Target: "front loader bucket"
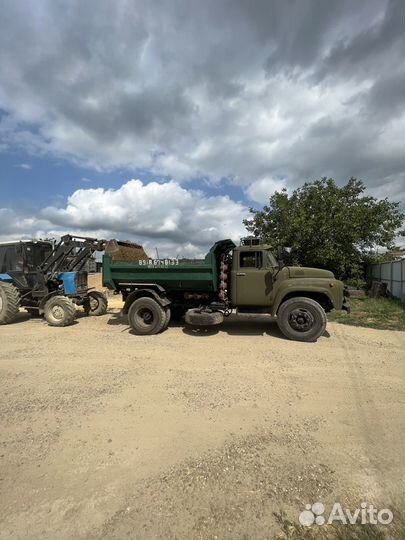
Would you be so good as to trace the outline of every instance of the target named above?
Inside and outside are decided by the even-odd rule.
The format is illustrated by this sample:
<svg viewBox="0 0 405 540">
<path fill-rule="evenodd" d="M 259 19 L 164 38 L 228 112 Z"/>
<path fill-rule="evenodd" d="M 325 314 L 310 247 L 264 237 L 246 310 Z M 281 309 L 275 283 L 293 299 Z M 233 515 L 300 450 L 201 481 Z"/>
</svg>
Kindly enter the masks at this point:
<svg viewBox="0 0 405 540">
<path fill-rule="evenodd" d="M 109 255 L 113 261 L 134 262 L 132 261 L 147 260 L 148 257 L 144 250 L 142 246 L 131 242 L 125 242 L 114 240 L 107 241 L 105 248 L 105 253 Z"/>
</svg>

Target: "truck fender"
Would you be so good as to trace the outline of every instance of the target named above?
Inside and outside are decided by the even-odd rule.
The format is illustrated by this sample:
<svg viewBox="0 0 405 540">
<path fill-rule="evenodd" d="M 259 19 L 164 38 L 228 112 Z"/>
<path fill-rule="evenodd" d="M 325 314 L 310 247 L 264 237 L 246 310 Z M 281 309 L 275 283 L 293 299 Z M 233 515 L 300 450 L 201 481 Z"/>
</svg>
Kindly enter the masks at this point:
<svg viewBox="0 0 405 540">
<path fill-rule="evenodd" d="M 157 292 L 152 289 L 138 289 L 131 292 L 127 297 L 124 304 L 122 311 L 123 314 L 127 314 L 132 303 L 137 299 L 141 297 L 150 297 L 156 300 L 159 305 L 164 308 L 168 306 L 172 302 L 168 298 L 159 296 Z"/>
<path fill-rule="evenodd" d="M 294 296 L 300 296 L 312 298 L 316 295 L 322 295 L 326 297 L 333 306 L 334 304 L 333 298 L 330 292 L 326 288 L 318 287 L 306 287 L 299 286 L 293 287 L 285 288 L 277 294 L 274 300 L 272 307 L 271 313 L 273 316 L 277 314 L 279 308 L 282 303 L 286 298 L 286 297 L 290 298 Z"/>
</svg>

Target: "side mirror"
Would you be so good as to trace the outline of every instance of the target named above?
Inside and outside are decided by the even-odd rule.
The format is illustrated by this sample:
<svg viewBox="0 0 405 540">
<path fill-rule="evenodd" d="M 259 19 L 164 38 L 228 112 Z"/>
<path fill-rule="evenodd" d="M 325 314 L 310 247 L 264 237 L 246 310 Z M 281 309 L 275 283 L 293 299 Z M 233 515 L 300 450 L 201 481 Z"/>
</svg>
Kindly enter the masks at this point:
<svg viewBox="0 0 405 540">
<path fill-rule="evenodd" d="M 292 249 L 291 247 L 278 246 L 278 251 L 277 249 L 279 264 L 280 264 L 280 268 L 284 266 L 285 266 L 285 259 L 289 257 L 286 256 L 289 255 L 291 253 Z"/>
</svg>

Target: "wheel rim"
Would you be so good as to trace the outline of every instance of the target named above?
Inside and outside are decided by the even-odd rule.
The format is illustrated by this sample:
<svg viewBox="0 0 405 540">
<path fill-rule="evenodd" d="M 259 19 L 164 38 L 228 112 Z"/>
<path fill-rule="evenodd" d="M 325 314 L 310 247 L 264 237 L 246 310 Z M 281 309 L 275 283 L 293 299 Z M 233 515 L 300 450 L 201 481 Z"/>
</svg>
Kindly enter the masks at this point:
<svg viewBox="0 0 405 540">
<path fill-rule="evenodd" d="M 99 302 L 97 298 L 91 297 L 90 298 L 90 310 L 92 311 L 96 311 L 99 306 Z"/>
<path fill-rule="evenodd" d="M 56 320 L 62 320 L 64 317 L 64 312 L 63 308 L 59 305 L 54 305 L 56 306 L 53 306 L 51 311 L 52 317 Z"/>
<path fill-rule="evenodd" d="M 289 316 L 289 323 L 292 329 L 299 332 L 307 332 L 313 327 L 315 320 L 311 312 L 304 308 L 297 308 L 292 310 Z"/>
<path fill-rule="evenodd" d="M 153 313 L 150 309 L 146 308 L 141 308 L 138 313 L 138 317 L 144 325 L 148 325 L 148 326 L 152 324 L 154 320 L 154 316 Z"/>
</svg>

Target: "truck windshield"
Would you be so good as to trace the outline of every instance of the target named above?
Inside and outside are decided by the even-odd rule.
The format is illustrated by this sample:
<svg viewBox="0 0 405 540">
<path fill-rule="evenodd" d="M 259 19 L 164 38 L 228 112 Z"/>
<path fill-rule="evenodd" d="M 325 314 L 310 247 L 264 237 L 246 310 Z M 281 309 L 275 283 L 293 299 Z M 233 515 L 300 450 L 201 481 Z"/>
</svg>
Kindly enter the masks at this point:
<svg viewBox="0 0 405 540">
<path fill-rule="evenodd" d="M 267 251 L 266 256 L 267 254 L 267 260 L 268 266 L 273 267 L 278 267 L 278 265 L 277 261 L 271 252 L 272 251 Z"/>
</svg>

